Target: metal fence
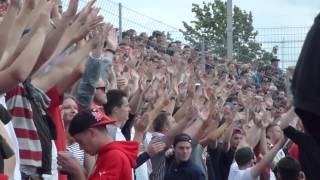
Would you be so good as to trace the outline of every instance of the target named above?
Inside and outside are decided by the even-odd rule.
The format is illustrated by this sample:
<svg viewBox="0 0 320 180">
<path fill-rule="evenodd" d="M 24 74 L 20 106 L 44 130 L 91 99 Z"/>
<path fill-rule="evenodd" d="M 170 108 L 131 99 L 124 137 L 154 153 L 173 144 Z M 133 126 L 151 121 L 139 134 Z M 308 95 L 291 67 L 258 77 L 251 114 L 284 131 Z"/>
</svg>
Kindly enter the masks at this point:
<svg viewBox="0 0 320 180">
<path fill-rule="evenodd" d="M 169 33 L 171 38 L 185 42 L 183 35 L 178 28 L 171 26 L 153 18 L 142 14 L 119 3 L 115 2 L 111 0 L 97 0 L 94 6 L 101 7 L 100 13 L 104 16 L 106 21 L 112 23 L 115 27 L 119 28 L 119 32 L 130 29 L 134 29 L 138 32 L 145 32 L 150 35 L 154 30 L 164 31 L 166 34 Z M 90 0 L 79 0 L 79 7 L 82 8 Z M 65 9 L 68 4 L 68 0 L 62 0 L 63 6 Z"/>
<path fill-rule="evenodd" d="M 296 63 L 300 53 L 305 37 L 310 27 L 279 27 L 275 28 L 257 28 L 258 34 L 257 39 L 256 37 L 257 42 L 261 43 L 263 48 L 269 52 L 272 52 L 273 47 L 278 47 L 277 56 L 281 61 L 280 62 L 280 67 L 284 69 L 288 67 L 289 66 L 294 66 Z"/>
<path fill-rule="evenodd" d="M 106 21 L 112 23 L 115 27 L 119 28 L 119 32 L 121 32 L 129 29 L 133 29 L 139 32 L 145 32 L 150 35 L 154 30 L 165 31 L 163 32 L 169 33 L 172 39 L 179 40 L 184 43 L 187 43 L 184 38 L 183 34 L 177 28 L 164 23 L 151 17 L 144 15 L 121 4 L 110 0 L 97 0 L 95 5 L 101 8 L 101 14 L 104 15 Z M 289 66 L 295 65 L 297 60 L 303 43 L 309 27 L 278 27 L 274 28 L 257 28 L 258 34 L 256 41 L 262 44 L 263 49 L 269 52 L 276 46 L 278 47 L 277 57 L 281 59 L 280 67 L 284 69 Z M 90 0 L 80 0 L 80 8 L 84 7 L 84 5 Z M 69 0 L 62 0 L 63 7 L 66 8 Z"/>
</svg>

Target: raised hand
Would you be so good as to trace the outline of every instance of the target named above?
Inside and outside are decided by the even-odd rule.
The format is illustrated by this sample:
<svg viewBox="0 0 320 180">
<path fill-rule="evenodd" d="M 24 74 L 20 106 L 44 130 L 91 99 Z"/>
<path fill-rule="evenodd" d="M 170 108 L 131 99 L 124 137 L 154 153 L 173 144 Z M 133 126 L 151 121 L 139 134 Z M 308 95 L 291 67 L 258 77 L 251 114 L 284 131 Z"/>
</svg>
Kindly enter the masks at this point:
<svg viewBox="0 0 320 180">
<path fill-rule="evenodd" d="M 22 0 L 10 0 L 9 2 L 9 6 L 18 10 L 20 10 L 22 6 Z"/>
<path fill-rule="evenodd" d="M 117 87 L 120 89 L 125 89 L 125 88 L 128 84 L 128 79 L 124 77 L 120 77 L 118 78 L 117 79 Z"/>
<path fill-rule="evenodd" d="M 102 53 L 103 45 L 104 34 L 103 31 L 103 25 L 101 25 L 97 27 L 93 32 L 92 44 L 93 46 L 92 56 L 95 58 L 100 58 Z"/>
<path fill-rule="evenodd" d="M 130 78 L 131 80 L 135 81 L 139 81 L 140 77 L 140 76 L 135 69 L 130 68 L 129 70 Z"/>
<path fill-rule="evenodd" d="M 147 148 L 147 152 L 150 157 L 152 157 L 156 155 L 162 151 L 163 149 L 164 151 L 165 146 L 166 146 L 164 142 L 157 142 L 155 143 L 150 143 Z"/>
<path fill-rule="evenodd" d="M 40 7 L 41 9 L 38 21 L 36 22 L 35 27 L 37 27 L 46 31 L 49 29 L 50 25 L 50 13 L 57 2 L 56 0 L 52 0 L 48 1 L 41 1 L 39 5 L 39 9 Z"/>
<path fill-rule="evenodd" d="M 64 18 L 68 20 L 70 20 L 76 15 L 78 7 L 79 1 L 80 0 L 70 0 L 69 3 L 69 5 L 66 11 L 62 14 L 62 18 Z M 89 2 L 93 4 L 96 1 L 93 1 Z"/>
<path fill-rule="evenodd" d="M 263 111 L 262 121 L 262 125 L 264 129 L 265 128 L 272 123 L 274 119 L 273 118 L 270 111 Z"/>
<path fill-rule="evenodd" d="M 106 49 L 110 49 L 111 50 L 116 51 L 116 50 L 118 47 L 118 41 L 116 29 L 111 27 L 107 34 L 106 39 L 107 44 Z"/>
<path fill-rule="evenodd" d="M 253 121 L 256 126 L 260 128 L 261 128 L 265 127 L 263 125 L 263 112 L 258 112 L 260 113 L 255 113 L 255 117 Z"/>
<path fill-rule="evenodd" d="M 137 118 L 134 124 L 135 131 L 142 133 L 146 132 L 147 129 L 149 125 L 149 120 L 150 118 L 148 113 L 146 113 L 141 117 L 137 117 Z"/>
<path fill-rule="evenodd" d="M 195 85 L 193 81 L 190 82 L 190 80 L 187 88 L 187 93 L 188 97 L 189 97 L 193 98 L 195 95 Z"/>
<path fill-rule="evenodd" d="M 97 13 L 98 15 L 100 9 L 94 8 L 92 8 L 92 6 L 95 1 L 90 1 L 86 7 L 82 10 L 77 18 L 72 24 L 71 26 L 67 28 L 66 33 L 71 37 L 72 41 L 72 42 L 76 42 L 85 37 L 89 31 L 93 30 L 103 21 L 103 17 L 101 16 L 97 16 Z"/>
</svg>

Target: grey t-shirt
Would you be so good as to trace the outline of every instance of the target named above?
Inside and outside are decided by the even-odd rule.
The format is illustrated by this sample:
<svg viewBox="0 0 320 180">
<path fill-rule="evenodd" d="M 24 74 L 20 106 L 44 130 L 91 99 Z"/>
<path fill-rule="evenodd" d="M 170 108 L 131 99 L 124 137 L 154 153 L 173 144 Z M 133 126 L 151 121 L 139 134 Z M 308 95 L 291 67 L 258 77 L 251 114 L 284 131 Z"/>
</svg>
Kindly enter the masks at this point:
<svg viewBox="0 0 320 180">
<path fill-rule="evenodd" d="M 197 165 L 198 165 L 205 175 L 206 179 L 208 179 L 207 168 L 206 169 L 206 164 L 202 156 L 204 152 L 204 148 L 199 144 L 198 143 L 198 142 L 193 140 L 192 143 L 192 153 L 190 158 L 192 162 L 193 162 Z"/>
</svg>

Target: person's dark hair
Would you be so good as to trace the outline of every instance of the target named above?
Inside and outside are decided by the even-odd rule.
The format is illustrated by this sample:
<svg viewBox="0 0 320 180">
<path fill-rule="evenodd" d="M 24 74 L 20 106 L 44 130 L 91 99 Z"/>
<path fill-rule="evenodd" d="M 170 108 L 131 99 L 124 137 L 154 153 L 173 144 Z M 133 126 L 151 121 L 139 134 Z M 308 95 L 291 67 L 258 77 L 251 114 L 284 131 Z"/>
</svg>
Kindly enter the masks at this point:
<svg viewBox="0 0 320 180">
<path fill-rule="evenodd" d="M 253 159 L 254 159 L 254 154 L 251 149 L 250 147 L 243 147 L 239 149 L 235 152 L 235 157 L 234 157 L 236 162 L 238 166 L 243 166 L 247 164 Z"/>
<path fill-rule="evenodd" d="M 116 89 L 112 89 L 114 90 L 110 90 L 106 93 L 107 99 L 107 103 L 103 105 L 105 113 L 108 115 L 111 115 L 114 108 L 115 107 L 120 107 L 122 105 L 123 101 L 122 102 L 123 97 L 127 97 L 127 95 L 124 91 Z"/>
<path fill-rule="evenodd" d="M 278 162 L 277 167 L 277 172 L 279 176 L 280 176 L 282 180 L 293 180 L 298 178 L 301 170 L 301 166 L 299 162 L 293 158 L 289 156 L 283 158 Z"/>
<path fill-rule="evenodd" d="M 130 35 L 126 32 L 122 32 L 122 38 L 125 38 L 123 37 Z"/>
<path fill-rule="evenodd" d="M 154 37 L 158 37 L 162 35 L 162 33 L 161 32 L 156 30 L 157 31 L 153 31 L 152 36 Z"/>
<path fill-rule="evenodd" d="M 192 139 L 188 134 L 182 133 L 180 134 L 176 136 L 175 136 L 173 144 L 174 148 L 179 142 L 189 142 L 190 144 L 192 143 Z"/>
<path fill-rule="evenodd" d="M 124 42 L 121 42 L 121 44 L 120 42 L 118 46 L 128 46 L 128 44 Z"/>
<path fill-rule="evenodd" d="M 164 127 L 166 122 L 167 122 L 168 118 L 168 116 L 171 114 L 167 112 L 161 112 L 156 118 L 153 123 L 153 128 L 154 132 L 160 132 L 162 131 Z"/>
</svg>

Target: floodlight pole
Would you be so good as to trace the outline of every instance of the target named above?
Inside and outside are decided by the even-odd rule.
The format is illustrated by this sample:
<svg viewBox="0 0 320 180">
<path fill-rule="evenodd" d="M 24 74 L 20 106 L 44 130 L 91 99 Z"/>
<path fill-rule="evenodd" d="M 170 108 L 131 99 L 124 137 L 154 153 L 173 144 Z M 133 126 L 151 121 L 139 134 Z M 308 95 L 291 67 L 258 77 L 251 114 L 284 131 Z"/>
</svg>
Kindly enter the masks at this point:
<svg viewBox="0 0 320 180">
<path fill-rule="evenodd" d="M 119 13 L 119 17 L 118 15 L 119 20 L 118 18 L 119 26 L 118 24 L 119 28 L 118 33 L 118 38 L 120 42 L 122 39 L 122 4 L 120 3 L 118 4 L 119 8 L 118 6 Z"/>
</svg>

